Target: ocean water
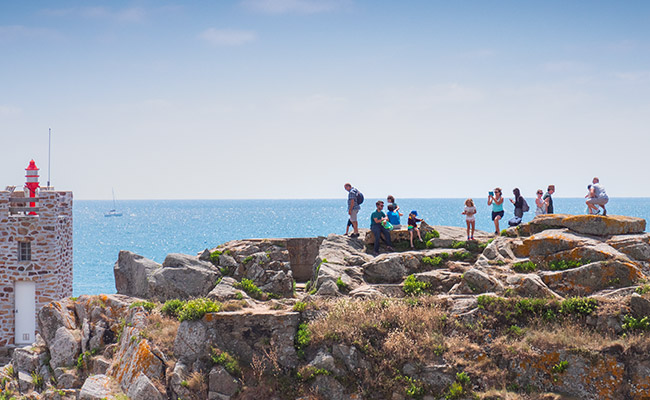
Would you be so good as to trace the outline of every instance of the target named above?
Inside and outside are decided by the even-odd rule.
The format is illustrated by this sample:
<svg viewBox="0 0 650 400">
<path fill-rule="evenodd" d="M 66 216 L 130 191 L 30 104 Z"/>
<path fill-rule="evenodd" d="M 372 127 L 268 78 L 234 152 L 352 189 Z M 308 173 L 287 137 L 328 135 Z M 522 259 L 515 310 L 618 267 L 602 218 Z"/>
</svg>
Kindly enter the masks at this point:
<svg viewBox="0 0 650 400">
<path fill-rule="evenodd" d="M 111 201 L 74 201 L 74 295 L 108 293 L 116 293 L 112 269 L 120 250 L 128 250 L 161 263 L 168 253 L 194 254 L 230 240 L 253 238 L 326 236 L 331 233 L 344 234 L 347 222 L 346 199 L 307 200 L 173 200 L 121 201 L 116 205 L 123 217 L 105 217 L 104 213 L 113 207 Z M 463 211 L 464 199 L 397 199 L 403 214 L 416 209 L 420 217 L 432 225 L 465 226 Z M 612 198 L 607 206 L 609 214 L 626 215 L 648 219 L 650 215 L 650 198 Z M 584 214 L 586 208 L 583 198 L 554 198 L 555 213 Z M 476 229 L 492 232 L 494 228 L 485 199 L 475 200 L 477 208 Z M 376 199 L 367 198 L 359 214 L 360 227 L 367 229 Z M 504 206 L 506 213 L 500 229 L 507 227 L 507 220 L 513 216 L 513 207 L 508 201 Z M 534 199 L 527 198 L 532 210 L 524 215 L 524 223 L 534 218 Z M 406 224 L 407 215 L 401 221 Z"/>
</svg>

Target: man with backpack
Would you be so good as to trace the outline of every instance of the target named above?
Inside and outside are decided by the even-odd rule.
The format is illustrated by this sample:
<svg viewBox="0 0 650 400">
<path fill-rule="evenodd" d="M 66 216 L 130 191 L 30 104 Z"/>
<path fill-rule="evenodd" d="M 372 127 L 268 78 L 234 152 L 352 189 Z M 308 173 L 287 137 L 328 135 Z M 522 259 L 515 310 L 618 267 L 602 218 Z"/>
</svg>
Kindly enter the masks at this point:
<svg viewBox="0 0 650 400">
<path fill-rule="evenodd" d="M 360 209 L 360 205 L 364 199 L 363 194 L 359 190 L 355 188 L 349 183 L 345 183 L 344 187 L 347 192 L 348 190 L 348 210 L 349 218 L 352 224 L 353 228 L 353 232 L 350 236 L 354 238 L 359 236 L 357 216 Z"/>
</svg>

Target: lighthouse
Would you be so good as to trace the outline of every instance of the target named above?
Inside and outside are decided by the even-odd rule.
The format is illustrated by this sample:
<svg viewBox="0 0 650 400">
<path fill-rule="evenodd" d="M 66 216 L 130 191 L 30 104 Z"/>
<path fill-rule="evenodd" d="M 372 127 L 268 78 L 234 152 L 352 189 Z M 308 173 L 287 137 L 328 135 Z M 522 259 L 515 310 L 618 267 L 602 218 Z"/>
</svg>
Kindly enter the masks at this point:
<svg viewBox="0 0 650 400">
<path fill-rule="evenodd" d="M 36 315 L 44 305 L 72 295 L 73 275 L 73 196 L 71 191 L 41 190 L 39 183 L 39 169 L 33 159 L 25 170 L 25 182 L 23 191 L 15 190 L 16 186 L 7 186 L 5 190 L 0 189 L 0 347 L 32 344 L 37 337 Z"/>
<path fill-rule="evenodd" d="M 39 169 L 36 165 L 34 160 L 32 159 L 29 164 L 27 168 L 25 169 L 26 173 L 26 178 L 25 189 L 29 192 L 28 195 L 29 198 L 36 198 L 36 192 L 39 187 Z M 33 201 L 28 205 L 31 207 L 35 207 L 36 205 Z M 36 212 L 32 211 L 28 215 L 36 215 Z"/>
</svg>

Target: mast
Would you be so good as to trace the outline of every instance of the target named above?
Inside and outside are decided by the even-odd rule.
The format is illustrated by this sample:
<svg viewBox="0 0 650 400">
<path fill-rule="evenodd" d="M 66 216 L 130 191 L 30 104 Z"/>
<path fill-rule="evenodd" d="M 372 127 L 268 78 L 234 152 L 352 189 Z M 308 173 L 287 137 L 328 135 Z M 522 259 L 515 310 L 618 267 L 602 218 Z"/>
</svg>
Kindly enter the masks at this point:
<svg viewBox="0 0 650 400">
<path fill-rule="evenodd" d="M 48 190 L 50 187 L 50 176 L 51 156 L 51 128 L 49 128 L 48 137 L 48 175 L 47 184 Z"/>
</svg>

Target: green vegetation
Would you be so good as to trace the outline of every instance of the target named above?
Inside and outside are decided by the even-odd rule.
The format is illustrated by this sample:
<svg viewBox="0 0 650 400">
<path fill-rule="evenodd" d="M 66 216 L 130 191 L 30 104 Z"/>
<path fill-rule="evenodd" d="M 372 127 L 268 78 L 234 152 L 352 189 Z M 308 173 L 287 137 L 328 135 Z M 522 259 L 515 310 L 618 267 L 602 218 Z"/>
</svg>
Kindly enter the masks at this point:
<svg viewBox="0 0 650 400">
<path fill-rule="evenodd" d="M 418 296 L 423 294 L 427 292 L 430 288 L 430 284 L 426 282 L 420 281 L 413 275 L 409 275 L 405 281 L 402 288 L 405 294 L 412 296 Z"/>
<path fill-rule="evenodd" d="M 202 318 L 206 313 L 215 312 L 219 312 L 222 307 L 221 303 L 217 302 L 204 298 L 197 298 L 199 299 L 188 300 L 178 312 L 178 320 L 182 322 L 186 320 L 197 320 Z"/>
<path fill-rule="evenodd" d="M 467 260 L 473 257 L 471 253 L 467 251 L 462 251 L 464 252 L 456 252 L 451 255 L 452 259 L 459 261 Z"/>
<path fill-rule="evenodd" d="M 155 303 L 148 301 L 136 301 L 129 306 L 130 309 L 137 307 L 143 307 L 147 312 L 151 312 L 155 307 Z"/>
<path fill-rule="evenodd" d="M 339 290 L 340 291 L 344 292 L 348 290 L 349 289 L 348 284 L 347 284 L 343 281 L 341 277 L 338 277 L 336 281 L 336 284 Z"/>
<path fill-rule="evenodd" d="M 466 241 L 453 241 L 451 247 L 451 248 L 455 249 L 464 248 L 466 247 L 467 243 Z"/>
<path fill-rule="evenodd" d="M 245 292 L 251 297 L 258 300 L 262 298 L 265 293 L 257 287 L 252 280 L 246 278 L 242 278 L 241 282 L 235 284 L 234 287 L 242 289 Z"/>
<path fill-rule="evenodd" d="M 409 377 L 403 377 L 403 379 L 407 385 L 405 389 L 406 395 L 412 398 L 416 399 L 420 399 L 424 396 L 425 392 L 424 386 L 422 382 L 416 379 Z"/>
<path fill-rule="evenodd" d="M 422 258 L 422 262 L 425 264 L 430 265 L 436 267 L 442 264 L 444 261 L 441 257 L 437 256 L 434 256 L 433 258 L 426 256 Z"/>
<path fill-rule="evenodd" d="M 241 376 L 241 369 L 239 365 L 238 360 L 236 359 L 228 353 L 220 350 L 216 348 L 212 348 L 211 359 L 214 364 L 223 366 L 226 371 L 232 375 L 237 376 L 237 377 Z"/>
<path fill-rule="evenodd" d="M 650 285 L 646 284 L 645 284 L 641 286 L 640 286 L 635 289 L 635 293 L 642 295 L 648 293 L 650 293 Z"/>
<path fill-rule="evenodd" d="M 648 316 L 645 316 L 641 318 L 636 318 L 630 315 L 624 315 L 624 322 L 622 326 L 624 330 L 632 331 L 633 330 L 639 330 L 646 331 L 650 330 L 650 320 Z"/>
<path fill-rule="evenodd" d="M 243 259 L 243 264 L 248 264 L 246 263 L 250 262 L 253 258 L 252 254 L 251 256 L 248 256 Z"/>
<path fill-rule="evenodd" d="M 311 342 L 312 335 L 308 323 L 301 323 L 298 327 L 298 329 L 295 336 L 294 343 L 296 349 L 299 357 L 303 358 L 304 354 L 304 350 Z"/>
<path fill-rule="evenodd" d="M 568 361 L 560 361 L 559 363 L 555 364 L 552 368 L 552 372 L 556 374 L 560 374 L 565 372 L 567 370 L 568 366 Z"/>
<path fill-rule="evenodd" d="M 460 399 L 465 397 L 470 394 L 470 378 L 465 372 L 461 372 L 456 374 L 456 380 L 449 388 L 445 396 L 445 399 L 452 400 Z"/>
<path fill-rule="evenodd" d="M 537 267 L 537 266 L 534 262 L 530 261 L 525 261 L 527 262 L 518 262 L 513 264 L 512 267 L 513 270 L 520 273 L 527 273 L 536 271 Z"/>
<path fill-rule="evenodd" d="M 574 297 L 568 298 L 562 301 L 543 299 L 515 298 L 507 298 L 485 295 L 481 295 L 477 297 L 478 307 L 485 310 L 504 324 L 510 324 L 509 333 L 518 333 L 517 328 L 513 328 L 512 325 L 526 323 L 533 319 L 541 319 L 547 321 L 552 321 L 558 319 L 558 317 L 571 318 L 577 318 L 586 316 L 592 314 L 597 308 L 598 304 L 597 300 L 590 298 Z"/>
<path fill-rule="evenodd" d="M 440 233 L 434 229 L 434 230 L 427 232 L 424 237 L 424 241 L 427 242 L 434 238 L 440 238 Z"/>
<path fill-rule="evenodd" d="M 178 314 L 179 312 L 185 304 L 185 302 L 181 300 L 177 299 L 173 299 L 165 302 L 161 309 L 162 314 L 169 317 L 178 318 Z"/>
<path fill-rule="evenodd" d="M 316 368 L 310 365 L 309 365 L 302 368 L 296 372 L 296 378 L 301 381 L 306 382 L 310 381 L 319 375 L 331 375 L 331 372 L 325 369 L 320 368 Z"/>
<path fill-rule="evenodd" d="M 35 371 L 32 371 L 30 375 L 31 375 L 33 383 L 37 391 L 42 391 L 45 386 L 45 384 L 44 379 L 42 375 Z"/>
<path fill-rule="evenodd" d="M 305 311 L 306 307 L 306 303 L 299 301 L 297 301 L 292 308 L 293 311 L 296 312 L 301 312 Z"/>
<path fill-rule="evenodd" d="M 218 250 L 216 250 L 210 254 L 210 260 L 214 265 L 218 265 L 220 256 L 221 256 L 223 252 Z"/>
<path fill-rule="evenodd" d="M 579 267 L 588 264 L 592 261 L 586 260 L 555 260 L 548 263 L 548 269 L 552 271 L 560 271 Z"/>
</svg>

